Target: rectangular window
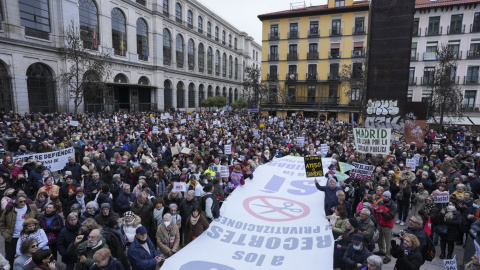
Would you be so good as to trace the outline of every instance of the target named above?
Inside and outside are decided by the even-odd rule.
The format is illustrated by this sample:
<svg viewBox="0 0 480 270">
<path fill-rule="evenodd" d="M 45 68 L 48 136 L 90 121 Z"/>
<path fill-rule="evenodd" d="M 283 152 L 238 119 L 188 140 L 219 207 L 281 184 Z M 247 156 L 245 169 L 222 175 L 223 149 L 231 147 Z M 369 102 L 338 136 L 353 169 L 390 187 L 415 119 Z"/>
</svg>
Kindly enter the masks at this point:
<svg viewBox="0 0 480 270">
<path fill-rule="evenodd" d="M 332 36 L 342 35 L 341 34 L 342 30 L 341 25 L 341 19 L 334 19 L 336 20 L 332 20 L 331 35 Z"/>
<path fill-rule="evenodd" d="M 440 16 L 437 16 L 433 17 L 429 17 L 429 22 L 427 34 L 430 35 L 439 35 L 440 33 Z"/>
<path fill-rule="evenodd" d="M 270 39 L 278 39 L 279 37 L 279 31 L 278 24 L 275 24 L 270 26 Z"/>
<path fill-rule="evenodd" d="M 335 0 L 335 7 L 341 7 L 345 6 L 345 0 Z"/>
<path fill-rule="evenodd" d="M 270 50 L 269 59 L 271 61 L 277 61 L 279 57 L 278 52 L 278 46 L 276 45 L 274 46 L 270 46 Z"/>
<path fill-rule="evenodd" d="M 362 16 L 362 18 L 355 18 L 355 21 L 354 34 L 364 34 L 365 32 L 365 20 Z"/>
<path fill-rule="evenodd" d="M 424 70 L 423 83 L 421 84 L 426 85 L 432 85 L 434 82 L 434 78 L 435 68 L 433 67 L 425 67 Z"/>
<path fill-rule="evenodd" d="M 451 15 L 451 20 L 449 28 L 449 34 L 459 34 L 463 32 L 463 14 L 454 14 L 456 15 Z"/>
<path fill-rule="evenodd" d="M 298 38 L 298 23 L 290 23 L 289 28 L 289 38 Z"/>
<path fill-rule="evenodd" d="M 473 23 L 472 26 L 471 30 L 472 34 L 474 32 L 480 32 L 480 12 L 476 12 L 474 15 Z"/>
<path fill-rule="evenodd" d="M 422 90 L 422 102 L 425 102 L 430 103 L 432 98 L 432 90 Z"/>
<path fill-rule="evenodd" d="M 315 64 L 309 64 L 307 70 L 307 79 L 313 80 L 317 79 L 317 65 Z"/>
<path fill-rule="evenodd" d="M 329 104 L 337 104 L 338 102 L 338 85 L 336 84 L 330 84 L 329 87 Z"/>
<path fill-rule="evenodd" d="M 290 102 L 292 103 L 296 101 L 296 86 L 294 85 L 289 85 L 288 88 L 288 96 L 286 102 Z"/>
<path fill-rule="evenodd" d="M 410 68 L 409 71 L 409 85 L 414 85 L 415 83 L 415 68 Z"/>
<path fill-rule="evenodd" d="M 474 90 L 465 90 L 464 99 L 463 104 L 464 102 L 465 107 L 469 109 L 473 109 L 475 105 L 476 93 L 478 91 Z"/>
<path fill-rule="evenodd" d="M 273 65 L 269 67 L 270 71 L 269 69 L 269 79 L 272 80 L 276 80 L 278 76 L 278 67 L 275 65 Z"/>
<path fill-rule="evenodd" d="M 318 43 L 310 43 L 309 46 L 309 52 L 318 52 Z"/>
<path fill-rule="evenodd" d="M 25 27 L 25 34 L 31 36 L 45 39 L 49 38 L 47 33 L 50 33 L 50 23 L 49 0 L 38 0 L 34 1 L 30 0 L 19 0 L 20 15 L 21 21 L 21 25 Z"/>
<path fill-rule="evenodd" d="M 296 74 L 297 70 L 297 66 L 295 65 L 289 65 L 288 68 L 288 73 L 292 74 Z"/>
<path fill-rule="evenodd" d="M 339 64 L 335 64 L 337 63 L 333 64 L 330 64 L 329 80 L 338 80 L 339 78 Z"/>
<path fill-rule="evenodd" d="M 340 56 L 340 43 L 331 43 L 330 54 L 329 58 L 339 58 Z"/>
<path fill-rule="evenodd" d="M 411 61 L 416 61 L 418 60 L 417 53 L 417 42 L 412 42 L 411 51 Z"/>
<path fill-rule="evenodd" d="M 413 90 L 408 90 L 407 95 L 407 100 L 408 102 L 412 102 L 413 98 Z"/>
<path fill-rule="evenodd" d="M 363 64 L 361 63 L 353 63 L 352 66 L 352 78 L 356 79 L 360 79 L 362 78 Z"/>
<path fill-rule="evenodd" d="M 419 22 L 419 18 L 414 18 L 413 27 L 413 36 L 418 36 L 420 35 Z"/>
<path fill-rule="evenodd" d="M 479 70 L 479 66 L 469 66 L 467 69 L 467 75 L 465 81 L 465 83 L 470 84 L 478 83 Z"/>
<path fill-rule="evenodd" d="M 315 85 L 308 85 L 307 94 L 307 103 L 313 104 L 314 102 L 315 104 L 315 99 L 316 87 Z"/>
<path fill-rule="evenodd" d="M 319 34 L 319 22 L 317 21 L 311 21 L 310 23 L 309 36 L 318 36 Z"/>
<path fill-rule="evenodd" d="M 297 50 L 297 44 L 290 44 L 289 47 L 289 51 L 287 56 L 287 60 L 296 60 L 298 59 Z"/>
<path fill-rule="evenodd" d="M 434 41 L 436 42 L 427 42 L 426 48 L 426 52 L 437 52 L 437 48 L 438 42 Z"/>
<path fill-rule="evenodd" d="M 356 88 L 352 88 L 350 91 L 350 102 L 355 102 L 360 100 L 360 89 Z"/>
</svg>

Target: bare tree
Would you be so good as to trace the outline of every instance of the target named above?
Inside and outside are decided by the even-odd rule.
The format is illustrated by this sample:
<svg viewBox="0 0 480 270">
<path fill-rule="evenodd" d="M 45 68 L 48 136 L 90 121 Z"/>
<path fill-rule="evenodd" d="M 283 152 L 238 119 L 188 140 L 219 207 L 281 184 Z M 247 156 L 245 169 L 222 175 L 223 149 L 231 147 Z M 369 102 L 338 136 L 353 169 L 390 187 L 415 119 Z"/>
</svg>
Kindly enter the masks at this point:
<svg viewBox="0 0 480 270">
<path fill-rule="evenodd" d="M 250 104 L 254 103 L 256 108 L 260 108 L 260 92 L 266 92 L 261 88 L 266 87 L 261 84 L 261 73 L 260 69 L 256 68 L 252 67 L 245 67 L 245 78 L 242 84 L 244 89 L 244 99 Z"/>
<path fill-rule="evenodd" d="M 63 72 L 59 74 L 59 81 L 61 85 L 70 95 L 74 102 L 74 113 L 77 114 L 78 108 L 85 99 L 103 99 L 108 91 L 106 83 L 110 73 L 111 60 L 110 53 L 105 53 L 87 49 L 82 40 L 79 31 L 72 21 L 69 27 L 64 33 L 66 45 L 62 52 L 62 58 L 67 64 L 67 69 Z"/>
<path fill-rule="evenodd" d="M 340 73 L 340 84 L 341 88 L 345 90 L 344 92 L 346 97 L 348 97 L 351 105 L 357 106 L 358 110 L 359 117 L 365 117 L 365 110 L 367 102 L 367 88 L 368 66 L 368 57 L 367 52 L 365 52 L 361 62 L 352 62 L 352 65 L 342 65 Z"/>
<path fill-rule="evenodd" d="M 436 55 L 438 62 L 437 62 L 434 73 L 426 73 L 423 78 L 432 90 L 431 95 L 428 101 L 429 105 L 427 109 L 427 115 L 429 118 L 437 115 L 440 117 L 439 126 L 439 130 L 443 128 L 444 117 L 450 117 L 459 118 L 463 116 L 463 96 L 461 91 L 457 84 L 456 74 L 457 64 L 455 60 L 455 53 L 445 43 L 437 49 Z"/>
</svg>

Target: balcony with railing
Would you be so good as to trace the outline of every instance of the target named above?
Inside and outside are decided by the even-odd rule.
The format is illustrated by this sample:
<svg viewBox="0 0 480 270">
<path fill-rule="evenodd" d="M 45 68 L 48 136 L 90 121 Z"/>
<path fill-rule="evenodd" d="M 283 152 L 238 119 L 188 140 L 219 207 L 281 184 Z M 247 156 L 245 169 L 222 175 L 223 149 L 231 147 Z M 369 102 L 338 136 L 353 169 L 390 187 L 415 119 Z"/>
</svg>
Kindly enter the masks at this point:
<svg viewBox="0 0 480 270">
<path fill-rule="evenodd" d="M 224 41 L 222 41 L 222 45 L 226 45 L 226 42 Z"/>
<path fill-rule="evenodd" d="M 363 27 L 353 27 L 352 31 L 353 35 L 361 35 L 366 34 L 365 26 L 361 26 Z"/>
<path fill-rule="evenodd" d="M 319 37 L 319 29 L 310 29 L 308 32 L 308 37 Z"/>
<path fill-rule="evenodd" d="M 279 33 L 277 32 L 272 32 L 270 33 L 269 34 L 269 40 L 278 40 L 279 38 Z"/>
<path fill-rule="evenodd" d="M 279 59 L 279 54 L 275 54 L 271 53 L 269 54 L 268 55 L 268 61 L 278 61 Z"/>
<path fill-rule="evenodd" d="M 287 56 L 287 60 L 298 60 L 298 53 L 288 53 Z"/>
<path fill-rule="evenodd" d="M 319 59 L 319 53 L 317 52 L 307 52 L 307 59 L 310 60 L 315 60 Z"/>
<path fill-rule="evenodd" d="M 306 80 L 311 81 L 317 81 L 317 75 L 319 74 L 315 73 L 306 73 Z"/>
<path fill-rule="evenodd" d="M 455 52 L 451 52 L 451 55 L 452 59 L 459 60 L 461 60 L 463 55 L 462 51 L 459 51 Z"/>
<path fill-rule="evenodd" d="M 364 49 L 354 49 L 356 50 L 352 50 L 352 58 L 360 58 L 365 56 Z"/>
<path fill-rule="evenodd" d="M 422 28 L 418 27 L 413 29 L 413 33 L 412 35 L 413 37 L 417 37 L 421 36 L 421 29 Z"/>
<path fill-rule="evenodd" d="M 443 30 L 443 26 L 439 26 L 441 27 L 430 28 L 426 28 L 425 33 L 426 36 L 429 36 L 442 35 Z"/>
<path fill-rule="evenodd" d="M 425 86 L 428 85 L 432 85 L 434 81 L 434 77 L 432 76 L 427 76 L 429 75 L 421 77 L 421 85 Z"/>
<path fill-rule="evenodd" d="M 419 53 L 415 53 L 417 54 L 411 55 L 410 60 L 411 61 L 418 61 Z"/>
<path fill-rule="evenodd" d="M 297 39 L 299 36 L 299 32 L 297 31 L 292 31 L 288 32 L 288 38 L 291 39 Z"/>
<path fill-rule="evenodd" d="M 340 79 L 340 77 L 339 73 L 328 73 L 328 80 L 331 81 L 339 81 Z"/>
<path fill-rule="evenodd" d="M 417 77 L 409 77 L 408 84 L 410 86 L 415 86 L 417 83 Z"/>
<path fill-rule="evenodd" d="M 470 26 L 470 33 L 475 33 L 480 32 L 480 25 L 476 25 L 476 26 L 472 24 Z"/>
<path fill-rule="evenodd" d="M 267 74 L 267 81 L 277 81 L 278 79 L 278 74 L 276 73 L 274 74 Z"/>
<path fill-rule="evenodd" d="M 464 34 L 465 32 L 465 25 L 463 25 L 460 27 L 450 28 L 450 26 L 447 26 L 447 35 L 456 34 Z"/>
<path fill-rule="evenodd" d="M 298 74 L 296 73 L 287 73 L 286 76 L 286 80 L 289 81 L 297 81 L 298 79 Z"/>
<path fill-rule="evenodd" d="M 330 59 L 334 59 L 341 58 L 341 52 L 339 51 L 330 51 L 329 53 L 329 57 Z"/>
<path fill-rule="evenodd" d="M 168 18 L 170 18 L 170 15 L 168 11 L 164 10 L 163 11 L 163 15 L 167 17 Z"/>
<path fill-rule="evenodd" d="M 175 21 L 178 23 L 183 24 L 183 20 L 179 17 L 175 17 Z"/>
<path fill-rule="evenodd" d="M 479 83 L 478 76 L 464 76 L 464 80 L 463 84 L 477 84 Z"/>
<path fill-rule="evenodd" d="M 480 59 L 480 51 L 467 51 L 467 59 Z"/>
<path fill-rule="evenodd" d="M 342 29 L 340 28 L 333 28 L 331 29 L 330 30 L 330 36 L 341 36 L 342 34 Z"/>
</svg>

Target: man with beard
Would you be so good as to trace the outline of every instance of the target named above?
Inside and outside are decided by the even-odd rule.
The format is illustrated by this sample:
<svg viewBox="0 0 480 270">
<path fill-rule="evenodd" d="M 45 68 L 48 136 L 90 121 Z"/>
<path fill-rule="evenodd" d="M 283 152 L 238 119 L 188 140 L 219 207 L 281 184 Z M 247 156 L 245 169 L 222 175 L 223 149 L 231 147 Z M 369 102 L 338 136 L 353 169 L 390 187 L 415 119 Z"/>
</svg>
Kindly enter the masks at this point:
<svg viewBox="0 0 480 270">
<path fill-rule="evenodd" d="M 79 263 L 83 265 L 81 269 L 89 269 L 93 264 L 95 262 L 93 257 L 95 252 L 103 248 L 109 248 L 107 244 L 105 239 L 101 235 L 101 231 L 98 229 L 93 229 L 90 233 L 87 241 L 82 242 L 84 237 L 82 234 L 76 237 L 74 242 L 69 246 L 67 252 L 69 255 L 73 255 L 77 254 L 79 257 Z"/>
<path fill-rule="evenodd" d="M 120 218 L 118 214 L 114 212 L 109 203 L 102 203 L 101 206 L 101 212 L 95 216 L 95 220 L 99 225 L 104 226 L 106 225 L 108 221 L 111 217 L 116 217 L 114 218 L 118 219 Z"/>
<path fill-rule="evenodd" d="M 153 243 L 148 236 L 147 230 L 144 226 L 140 226 L 140 227 L 136 229 L 136 233 L 135 238 L 128 250 L 128 259 L 133 269 L 152 270 L 156 270 L 156 265 L 163 261 Z"/>
</svg>

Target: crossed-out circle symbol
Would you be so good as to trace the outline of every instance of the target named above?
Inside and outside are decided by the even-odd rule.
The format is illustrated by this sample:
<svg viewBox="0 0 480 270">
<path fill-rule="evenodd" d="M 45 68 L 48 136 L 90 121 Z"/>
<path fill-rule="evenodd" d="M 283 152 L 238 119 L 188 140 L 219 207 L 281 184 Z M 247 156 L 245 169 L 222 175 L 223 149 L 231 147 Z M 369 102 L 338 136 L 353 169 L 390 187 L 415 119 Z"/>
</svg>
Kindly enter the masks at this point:
<svg viewBox="0 0 480 270">
<path fill-rule="evenodd" d="M 267 221 L 276 222 L 282 222 L 295 220 L 300 219 L 307 216 L 310 212 L 310 208 L 306 205 L 300 202 L 285 198 L 280 197 L 268 196 L 254 196 L 248 198 L 244 200 L 243 205 L 246 211 L 253 216 L 259 219 Z"/>
</svg>

